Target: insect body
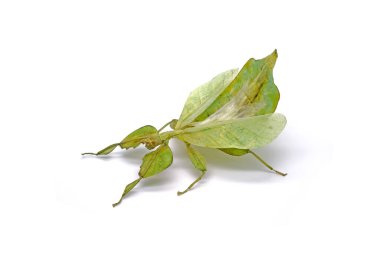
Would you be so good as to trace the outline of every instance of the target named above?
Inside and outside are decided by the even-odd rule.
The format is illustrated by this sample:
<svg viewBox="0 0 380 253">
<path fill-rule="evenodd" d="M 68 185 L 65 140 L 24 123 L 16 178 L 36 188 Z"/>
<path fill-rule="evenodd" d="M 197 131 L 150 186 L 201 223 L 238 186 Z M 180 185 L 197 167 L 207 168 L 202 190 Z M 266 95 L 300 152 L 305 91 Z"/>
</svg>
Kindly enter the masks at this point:
<svg viewBox="0 0 380 253">
<path fill-rule="evenodd" d="M 171 165 L 173 158 L 172 152 L 168 144 L 171 138 L 176 138 L 184 142 L 190 159 L 196 169 L 201 173 L 199 177 L 183 191 L 179 191 L 177 195 L 182 195 L 191 189 L 197 182 L 201 180 L 207 171 L 205 157 L 193 146 L 198 146 L 218 149 L 226 154 L 237 156 L 252 154 L 269 169 L 278 174 L 284 176 L 287 175 L 274 169 L 250 149 L 261 147 L 269 143 L 277 137 L 286 125 L 286 118 L 282 114 L 274 113 L 280 97 L 279 91 L 274 83 L 273 70 L 277 57 L 277 50 L 263 59 L 256 60 L 252 58 L 248 60 L 241 70 L 234 69 L 221 73 L 208 82 L 191 92 L 186 102 L 179 119 L 170 121 L 158 130 L 154 127 L 149 125 L 141 127 L 130 134 L 120 142 L 110 145 L 96 153 L 83 153 L 83 155 L 89 154 L 94 155 L 106 155 L 112 152 L 118 146 L 123 149 L 135 148 L 142 144 L 149 150 L 155 149 L 144 156 L 137 179 L 126 186 L 120 200 L 112 205 L 116 207 L 122 200 L 142 179 L 150 177 L 160 173 Z M 164 132 L 163 131 L 169 124 L 172 130 Z"/>
</svg>

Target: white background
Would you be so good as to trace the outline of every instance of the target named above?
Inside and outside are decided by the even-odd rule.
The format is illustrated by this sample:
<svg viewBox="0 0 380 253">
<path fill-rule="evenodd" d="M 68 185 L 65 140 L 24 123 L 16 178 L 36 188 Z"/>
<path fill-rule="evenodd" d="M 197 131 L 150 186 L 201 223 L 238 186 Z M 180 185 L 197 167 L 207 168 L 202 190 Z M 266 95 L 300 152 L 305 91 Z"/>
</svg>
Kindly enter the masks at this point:
<svg viewBox="0 0 380 253">
<path fill-rule="evenodd" d="M 379 125 L 377 121 L 379 105 L 379 7 L 373 1 L 160 1 L 0 1 L 0 81 L 1 139 L 0 214 L 1 252 L 237 252 L 379 252 L 378 238 L 380 222 L 379 193 L 380 169 L 378 159 Z M 118 200 L 126 184 L 135 179 L 145 150 L 141 148 L 126 152 L 118 150 L 106 158 L 82 158 L 80 152 L 95 152 L 107 145 L 119 141 L 130 132 L 143 125 L 150 124 L 160 127 L 169 120 L 178 117 L 190 91 L 222 71 L 242 66 L 249 57 L 261 58 L 272 52 L 276 47 L 280 55 L 273 75 L 282 94 L 278 110 L 287 116 L 288 124 L 281 136 L 272 143 L 257 152 L 276 168 L 290 174 L 284 178 L 269 172 L 252 157 L 231 158 L 217 151 L 200 149 L 206 156 L 209 171 L 204 180 L 192 191 L 181 197 L 176 196 L 177 190 L 183 190 L 198 175 L 187 158 L 182 144 L 173 140 L 174 164 L 157 177 L 142 181 L 119 207 L 113 209 L 111 204 Z"/>
</svg>

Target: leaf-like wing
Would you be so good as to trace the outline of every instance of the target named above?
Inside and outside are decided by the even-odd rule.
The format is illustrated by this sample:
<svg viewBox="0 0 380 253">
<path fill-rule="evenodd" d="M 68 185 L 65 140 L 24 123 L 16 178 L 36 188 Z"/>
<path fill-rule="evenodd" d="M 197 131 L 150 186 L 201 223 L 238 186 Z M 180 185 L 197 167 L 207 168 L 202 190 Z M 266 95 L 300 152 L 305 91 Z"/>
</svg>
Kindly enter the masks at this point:
<svg viewBox="0 0 380 253">
<path fill-rule="evenodd" d="M 195 121 L 201 121 L 198 123 L 192 124 L 195 125 L 199 124 L 201 125 L 216 121 L 227 120 L 266 114 L 274 112 L 277 106 L 280 95 L 273 79 L 273 70 L 277 57 L 277 53 L 275 50 L 271 55 L 259 60 L 251 59 L 247 62 L 237 76 L 226 89 L 203 114 L 198 117 Z"/>
<path fill-rule="evenodd" d="M 194 145 L 213 148 L 235 148 L 244 149 L 257 148 L 268 144 L 278 136 L 286 125 L 286 119 L 284 115 L 276 113 L 274 114 L 267 114 L 253 117 L 236 119 L 217 122 L 212 122 L 208 124 L 201 125 L 185 129 L 178 133 L 177 138 Z"/>
<path fill-rule="evenodd" d="M 245 105 L 241 107 L 241 108 L 230 114 L 230 118 L 237 118 L 250 117 L 258 115 L 263 115 L 265 114 L 274 113 L 277 107 L 280 96 L 279 90 L 273 81 L 273 76 L 266 82 L 263 85 L 253 102 Z M 236 96 L 236 100 L 230 101 L 231 105 L 235 103 L 240 100 Z M 222 108 L 220 111 L 222 112 Z"/>
<path fill-rule="evenodd" d="M 267 82 L 263 85 L 254 102 L 252 105 L 254 107 L 254 115 L 260 115 L 272 113 L 276 110 L 280 96 L 279 90 L 273 81 L 273 77 L 271 75 L 271 77 L 268 82 Z"/>
<path fill-rule="evenodd" d="M 184 127 L 190 123 L 209 107 L 214 101 L 223 91 L 231 82 L 235 77 L 238 72 L 238 69 L 233 69 L 224 72 L 218 75 L 208 82 L 192 91 L 187 99 L 180 117 L 177 123 L 175 128 L 179 129 Z"/>
</svg>

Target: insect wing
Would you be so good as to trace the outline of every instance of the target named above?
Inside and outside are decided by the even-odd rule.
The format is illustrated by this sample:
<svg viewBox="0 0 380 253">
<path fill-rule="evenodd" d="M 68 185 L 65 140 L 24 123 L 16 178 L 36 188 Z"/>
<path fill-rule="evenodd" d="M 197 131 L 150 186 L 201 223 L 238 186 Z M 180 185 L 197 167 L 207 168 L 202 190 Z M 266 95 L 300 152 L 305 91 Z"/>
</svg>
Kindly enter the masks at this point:
<svg viewBox="0 0 380 253">
<path fill-rule="evenodd" d="M 273 79 L 273 70 L 277 57 L 276 50 L 274 53 L 260 60 L 250 59 L 245 65 L 236 77 L 226 89 L 211 106 L 207 109 L 211 115 L 203 119 L 201 114 L 198 118 L 201 117 L 202 121 L 193 123 L 192 125 L 201 125 L 223 120 L 228 120 L 266 114 L 274 112 L 278 103 L 280 95 Z M 224 94 L 227 90 L 231 94 Z M 216 111 L 213 113 L 215 108 L 220 108 Z M 222 104 L 225 104 L 221 107 L 218 107 Z M 214 106 L 215 102 L 218 106 Z"/>
<path fill-rule="evenodd" d="M 208 82 L 192 91 L 186 101 L 183 110 L 179 119 L 175 127 L 177 129 L 183 128 L 190 123 L 194 121 L 193 120 L 206 110 L 223 91 L 230 83 L 235 77 L 238 72 L 238 69 L 233 69 L 224 72 L 218 75 Z"/>
<path fill-rule="evenodd" d="M 274 114 L 269 114 L 246 118 L 236 119 L 210 123 L 182 130 L 177 137 L 184 141 L 194 145 L 213 148 L 233 148 L 244 149 L 257 148 L 266 145 L 275 139 L 282 131 L 286 124 L 286 119 L 284 115 L 276 113 Z"/>
</svg>

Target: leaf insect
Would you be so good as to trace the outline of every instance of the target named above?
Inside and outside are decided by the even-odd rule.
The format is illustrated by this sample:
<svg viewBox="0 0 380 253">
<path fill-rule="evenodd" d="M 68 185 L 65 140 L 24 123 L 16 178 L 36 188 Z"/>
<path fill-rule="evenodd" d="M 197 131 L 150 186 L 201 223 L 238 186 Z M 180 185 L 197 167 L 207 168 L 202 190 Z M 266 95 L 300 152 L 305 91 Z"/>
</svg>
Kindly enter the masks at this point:
<svg viewBox="0 0 380 253">
<path fill-rule="evenodd" d="M 173 155 L 168 143 L 172 138 L 176 138 L 184 142 L 189 157 L 195 168 L 200 172 L 200 176 L 183 191 L 178 191 L 178 196 L 188 192 L 198 182 L 203 178 L 207 171 L 205 157 L 194 147 L 197 146 L 218 149 L 227 154 L 234 156 L 239 156 L 250 154 L 256 158 L 270 170 L 277 174 L 285 176 L 286 174 L 274 169 L 255 153 L 251 149 L 259 148 L 273 141 L 282 131 L 287 123 L 284 115 L 275 112 L 280 97 L 280 93 L 273 80 L 273 69 L 278 56 L 276 49 L 273 53 L 262 59 L 256 60 L 252 58 L 247 61 L 240 71 L 236 69 L 229 70 L 221 73 L 208 82 L 192 91 L 187 99 L 179 119 L 173 119 L 158 130 L 149 124 L 134 131 L 119 142 L 110 145 L 96 153 L 85 153 L 81 155 L 108 155 L 117 147 L 125 149 L 135 148 L 142 144 L 149 150 L 153 150 L 144 156 L 137 179 L 127 185 L 119 200 L 113 206 L 117 206 L 130 191 L 143 179 L 157 175 L 169 167 L 173 160 Z M 171 131 L 163 131 L 167 126 L 171 127 Z"/>
</svg>

